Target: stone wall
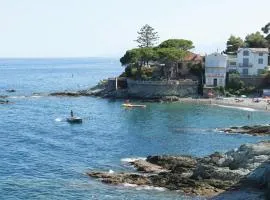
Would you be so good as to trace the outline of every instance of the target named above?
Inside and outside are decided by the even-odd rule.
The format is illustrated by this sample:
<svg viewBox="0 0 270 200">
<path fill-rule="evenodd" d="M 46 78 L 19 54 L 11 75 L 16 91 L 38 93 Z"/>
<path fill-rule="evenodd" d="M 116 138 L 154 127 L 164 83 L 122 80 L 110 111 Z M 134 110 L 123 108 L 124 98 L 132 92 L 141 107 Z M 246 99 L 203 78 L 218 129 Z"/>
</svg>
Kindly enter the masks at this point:
<svg viewBox="0 0 270 200">
<path fill-rule="evenodd" d="M 127 82 L 126 78 L 119 77 L 121 78 L 108 78 L 107 90 L 110 91 L 114 91 L 118 89 L 126 89 L 127 87 Z M 116 82 L 117 79 L 117 84 Z"/>
<path fill-rule="evenodd" d="M 136 81 L 128 79 L 127 81 L 128 89 L 128 95 L 132 97 L 145 98 L 157 98 L 167 96 L 173 96 L 184 97 L 197 96 L 198 94 L 198 83 L 197 81 L 193 81 L 189 79 L 185 79 L 177 81 Z"/>
</svg>

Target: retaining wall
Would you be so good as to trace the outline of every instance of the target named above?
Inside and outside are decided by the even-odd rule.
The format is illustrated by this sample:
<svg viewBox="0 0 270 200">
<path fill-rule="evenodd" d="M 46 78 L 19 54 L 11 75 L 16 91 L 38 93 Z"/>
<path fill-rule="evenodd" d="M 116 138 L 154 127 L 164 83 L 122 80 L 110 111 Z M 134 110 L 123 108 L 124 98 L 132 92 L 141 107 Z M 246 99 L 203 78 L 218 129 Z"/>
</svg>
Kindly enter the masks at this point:
<svg viewBox="0 0 270 200">
<path fill-rule="evenodd" d="M 167 96 L 173 96 L 184 97 L 197 96 L 198 94 L 198 83 L 199 82 L 188 79 L 176 81 L 136 81 L 128 79 L 127 81 L 128 89 L 128 95 L 132 97 L 145 98 L 155 98 Z"/>
</svg>

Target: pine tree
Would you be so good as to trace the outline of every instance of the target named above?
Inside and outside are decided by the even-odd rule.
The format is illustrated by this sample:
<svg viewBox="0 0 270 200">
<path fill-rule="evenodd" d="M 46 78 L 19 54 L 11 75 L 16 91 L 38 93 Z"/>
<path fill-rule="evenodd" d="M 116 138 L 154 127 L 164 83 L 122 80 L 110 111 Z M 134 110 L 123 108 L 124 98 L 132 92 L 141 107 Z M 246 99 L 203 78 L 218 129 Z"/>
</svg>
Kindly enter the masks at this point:
<svg viewBox="0 0 270 200">
<path fill-rule="evenodd" d="M 138 34 L 137 40 L 134 41 L 138 42 L 138 47 L 142 48 L 147 47 L 153 47 L 156 42 L 159 38 L 158 34 L 159 33 L 155 32 L 154 28 L 153 28 L 147 24 L 146 24 L 137 32 Z"/>
</svg>

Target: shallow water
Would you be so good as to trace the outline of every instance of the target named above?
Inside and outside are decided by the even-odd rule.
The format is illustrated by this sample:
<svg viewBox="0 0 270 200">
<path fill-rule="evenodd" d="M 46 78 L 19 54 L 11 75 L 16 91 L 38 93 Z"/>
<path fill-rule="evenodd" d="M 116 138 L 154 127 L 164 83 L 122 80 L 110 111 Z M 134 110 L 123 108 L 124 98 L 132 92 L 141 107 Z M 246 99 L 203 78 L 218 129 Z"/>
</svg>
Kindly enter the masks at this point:
<svg viewBox="0 0 270 200">
<path fill-rule="evenodd" d="M 147 103 L 146 109 L 125 109 L 121 107 L 122 101 L 87 97 L 51 97 L 32 95 L 34 93 L 46 93 L 54 91 L 62 91 L 66 89 L 82 89 L 93 85 L 103 78 L 112 77 L 120 73 L 123 69 L 116 60 L 110 59 L 17 59 L 13 60 L 0 60 L 0 95 L 11 95 L 10 99 L 14 104 L 0 105 L 1 116 L 0 125 L 0 199 L 159 199 L 191 199 L 178 193 L 151 188 L 137 188 L 120 186 L 116 187 L 105 185 L 89 178 L 84 174 L 89 170 L 133 171 L 122 159 L 130 159 L 136 157 L 145 157 L 156 154 L 186 154 L 198 156 L 203 156 L 216 151 L 224 151 L 237 147 L 241 144 L 249 142 L 253 143 L 270 137 L 257 137 L 245 135 L 228 135 L 218 132 L 215 128 L 262 123 L 269 123 L 269 113 L 256 111 L 241 110 L 223 107 L 180 103 Z M 63 120 L 69 115 L 70 109 L 84 120 L 82 124 L 72 125 L 68 124 Z M 16 88 L 16 93 L 6 93 L 5 89 Z M 246 118 L 249 113 L 250 119 Z"/>
</svg>

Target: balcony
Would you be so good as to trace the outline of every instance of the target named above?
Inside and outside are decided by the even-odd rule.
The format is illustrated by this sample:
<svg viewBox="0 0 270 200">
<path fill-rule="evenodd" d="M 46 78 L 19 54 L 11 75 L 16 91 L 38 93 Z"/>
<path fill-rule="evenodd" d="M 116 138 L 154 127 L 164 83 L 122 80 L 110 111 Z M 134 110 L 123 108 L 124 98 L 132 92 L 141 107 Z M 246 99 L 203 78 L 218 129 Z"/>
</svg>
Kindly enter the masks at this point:
<svg viewBox="0 0 270 200">
<path fill-rule="evenodd" d="M 250 68 L 254 65 L 250 64 L 239 63 L 238 67 L 239 66 L 241 68 Z"/>
</svg>

